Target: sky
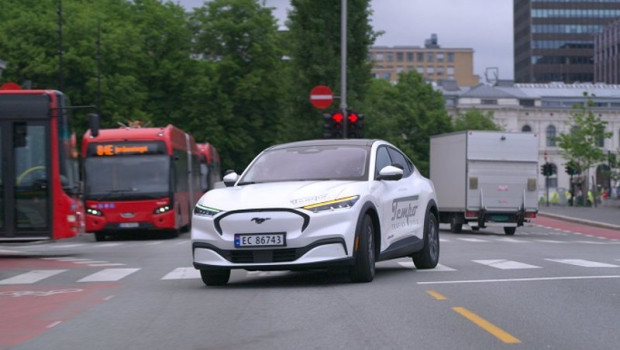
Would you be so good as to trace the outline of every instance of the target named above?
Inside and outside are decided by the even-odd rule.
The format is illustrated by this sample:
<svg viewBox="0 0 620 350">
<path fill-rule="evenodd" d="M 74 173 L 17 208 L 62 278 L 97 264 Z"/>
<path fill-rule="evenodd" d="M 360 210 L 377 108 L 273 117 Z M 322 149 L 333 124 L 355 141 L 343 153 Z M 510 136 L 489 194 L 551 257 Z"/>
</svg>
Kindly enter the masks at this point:
<svg viewBox="0 0 620 350">
<path fill-rule="evenodd" d="M 486 73 L 499 72 L 499 79 L 513 79 L 513 15 L 512 0 L 371 0 L 372 16 L 371 23 L 375 31 L 384 31 L 383 35 L 378 38 L 374 45 L 381 46 L 424 46 L 424 41 L 433 34 L 437 34 L 439 45 L 443 48 L 470 48 L 474 50 L 474 73 L 484 81 Z M 280 25 L 284 26 L 288 9 L 290 9 L 289 0 L 260 0 L 265 2 L 266 6 L 275 8 L 274 15 L 278 18 Z M 171 0 L 190 10 L 201 5 L 206 0 Z"/>
</svg>

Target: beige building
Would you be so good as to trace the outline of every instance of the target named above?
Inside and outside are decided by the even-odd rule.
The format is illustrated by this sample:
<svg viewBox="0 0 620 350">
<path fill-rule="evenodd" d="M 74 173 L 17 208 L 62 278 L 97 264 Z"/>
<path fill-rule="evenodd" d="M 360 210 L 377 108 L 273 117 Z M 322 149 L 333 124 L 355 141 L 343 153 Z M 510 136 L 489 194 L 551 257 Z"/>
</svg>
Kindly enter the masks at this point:
<svg viewBox="0 0 620 350">
<path fill-rule="evenodd" d="M 434 34 L 426 43 L 425 48 L 414 46 L 397 46 L 393 47 L 377 46 L 369 48 L 369 58 L 373 65 L 372 73 L 375 78 L 382 78 L 396 83 L 399 73 L 415 70 L 428 80 L 437 83 L 447 80 L 455 80 L 458 86 L 473 86 L 479 83 L 479 77 L 473 74 L 473 49 L 453 48 L 441 48 L 437 43 L 437 39 Z"/>
</svg>

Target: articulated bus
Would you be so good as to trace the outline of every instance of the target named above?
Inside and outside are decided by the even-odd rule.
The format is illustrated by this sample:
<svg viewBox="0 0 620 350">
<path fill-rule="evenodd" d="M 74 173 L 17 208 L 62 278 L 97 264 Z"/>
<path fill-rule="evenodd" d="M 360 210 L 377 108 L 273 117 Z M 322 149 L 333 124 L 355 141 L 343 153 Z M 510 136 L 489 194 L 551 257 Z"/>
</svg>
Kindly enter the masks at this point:
<svg viewBox="0 0 620 350">
<path fill-rule="evenodd" d="M 108 235 L 127 231 L 140 232 L 156 231 L 168 232 L 175 236 L 190 227 L 194 205 L 201 196 L 199 152 L 192 136 L 171 125 L 159 128 L 122 127 L 115 129 L 99 129 L 91 127 L 85 134 L 82 143 L 84 194 L 86 213 L 86 232 L 93 232 L 97 241 L 105 240 Z"/>
<path fill-rule="evenodd" d="M 200 186 L 202 191 L 206 192 L 214 188 L 216 183 L 222 181 L 220 156 L 218 150 L 211 143 L 199 143 L 197 145 L 200 155 Z"/>
<path fill-rule="evenodd" d="M 62 92 L 53 90 L 20 90 L 16 84 L 4 84 L 0 90 L 0 242 L 17 242 L 51 240 L 73 237 L 83 231 L 83 207 L 79 194 L 80 186 L 75 134 L 70 131 L 69 100 Z"/>
</svg>

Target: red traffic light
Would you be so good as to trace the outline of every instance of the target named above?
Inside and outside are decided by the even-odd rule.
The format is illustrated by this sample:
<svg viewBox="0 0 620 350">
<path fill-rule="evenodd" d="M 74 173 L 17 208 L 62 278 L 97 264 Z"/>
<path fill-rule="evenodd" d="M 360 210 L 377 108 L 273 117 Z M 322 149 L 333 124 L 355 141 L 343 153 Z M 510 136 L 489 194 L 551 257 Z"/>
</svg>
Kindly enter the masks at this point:
<svg viewBox="0 0 620 350">
<path fill-rule="evenodd" d="M 351 123 L 356 123 L 358 120 L 359 119 L 357 114 L 352 113 L 348 115 L 348 121 Z"/>
<path fill-rule="evenodd" d="M 337 123 L 341 123 L 343 121 L 344 117 L 342 113 L 338 112 L 337 112 L 333 114 L 332 115 L 331 117 L 333 121 Z"/>
</svg>

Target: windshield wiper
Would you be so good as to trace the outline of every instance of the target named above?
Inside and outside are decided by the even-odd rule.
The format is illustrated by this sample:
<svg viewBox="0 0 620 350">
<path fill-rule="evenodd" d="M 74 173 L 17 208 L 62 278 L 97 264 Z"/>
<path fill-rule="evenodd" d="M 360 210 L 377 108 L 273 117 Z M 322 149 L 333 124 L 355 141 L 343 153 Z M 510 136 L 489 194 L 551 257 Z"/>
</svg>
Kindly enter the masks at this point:
<svg viewBox="0 0 620 350">
<path fill-rule="evenodd" d="M 113 197 L 114 195 L 121 194 L 125 194 L 133 192 L 134 192 L 138 189 L 131 187 L 133 188 L 109 190 L 108 192 L 107 192 L 95 197 L 94 200 L 99 201 Z"/>
</svg>

